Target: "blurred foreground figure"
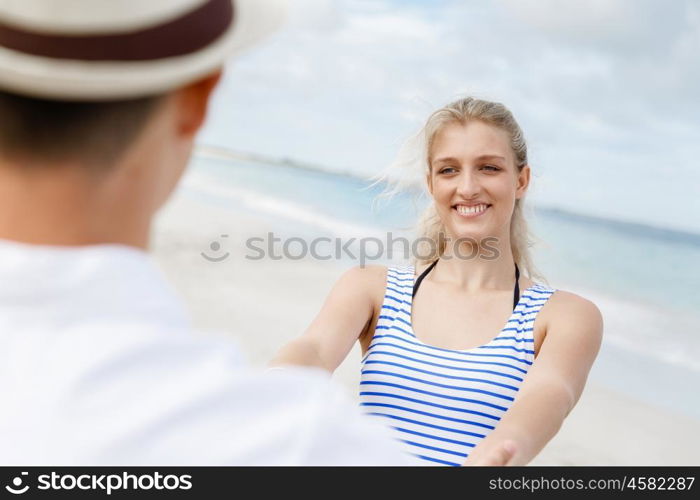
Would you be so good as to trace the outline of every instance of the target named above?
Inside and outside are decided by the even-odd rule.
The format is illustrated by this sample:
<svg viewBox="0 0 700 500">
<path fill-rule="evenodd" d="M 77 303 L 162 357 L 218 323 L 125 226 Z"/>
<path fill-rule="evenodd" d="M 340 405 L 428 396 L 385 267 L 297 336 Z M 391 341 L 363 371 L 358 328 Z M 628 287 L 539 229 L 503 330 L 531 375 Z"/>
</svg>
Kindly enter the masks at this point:
<svg viewBox="0 0 700 500">
<path fill-rule="evenodd" d="M 321 370 L 289 369 L 258 374 L 242 366 L 233 344 L 194 336 L 183 307 L 146 254 L 151 220 L 173 190 L 188 163 L 194 139 L 205 118 L 208 100 L 219 78 L 223 61 L 274 29 L 282 21 L 280 1 L 233 0 L 0 0 L 0 394 L 0 464 L 409 464 L 383 427 L 360 415 L 356 406 L 339 395 Z"/>
</svg>

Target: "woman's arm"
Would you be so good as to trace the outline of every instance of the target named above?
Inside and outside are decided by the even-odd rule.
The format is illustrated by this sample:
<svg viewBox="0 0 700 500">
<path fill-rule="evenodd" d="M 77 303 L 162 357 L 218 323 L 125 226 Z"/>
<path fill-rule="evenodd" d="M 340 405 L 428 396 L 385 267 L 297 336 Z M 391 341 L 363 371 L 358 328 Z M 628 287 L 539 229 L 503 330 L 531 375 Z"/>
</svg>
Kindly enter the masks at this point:
<svg viewBox="0 0 700 500">
<path fill-rule="evenodd" d="M 603 329 L 603 321 L 599 310 L 593 303 L 574 294 L 558 291 L 549 300 L 558 302 L 552 306 L 552 315 L 548 323 L 545 337 L 536 360 L 529 371 L 512 405 L 492 432 L 473 449 L 464 465 L 496 465 L 494 457 L 508 457 L 499 465 L 525 465 L 535 457 L 560 428 L 565 418 L 573 408 L 581 395 L 590 369 L 600 347 Z M 504 444 L 507 449 L 514 445 L 513 454 L 503 453 Z"/>
<path fill-rule="evenodd" d="M 367 331 L 373 317 L 378 297 L 381 303 L 386 277 L 386 268 L 379 266 L 370 266 L 365 268 L 355 267 L 344 273 L 334 286 L 319 313 L 303 335 L 284 345 L 268 366 L 299 365 L 317 367 L 324 369 L 332 373 L 343 361 L 359 337 Z"/>
</svg>

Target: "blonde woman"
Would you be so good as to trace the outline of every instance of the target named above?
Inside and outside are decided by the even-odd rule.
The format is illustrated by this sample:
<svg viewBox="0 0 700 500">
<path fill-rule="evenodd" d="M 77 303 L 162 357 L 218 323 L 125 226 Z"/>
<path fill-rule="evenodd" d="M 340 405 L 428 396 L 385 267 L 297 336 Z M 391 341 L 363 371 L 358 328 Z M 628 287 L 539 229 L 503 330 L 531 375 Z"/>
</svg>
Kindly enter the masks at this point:
<svg viewBox="0 0 700 500">
<path fill-rule="evenodd" d="M 415 266 L 399 268 L 372 267 L 351 269 L 337 281 L 320 312 L 304 334 L 281 349 L 271 365 L 298 364 L 319 367 L 333 373 L 358 340 L 363 351 L 360 403 L 368 413 L 383 416 L 410 453 L 430 464 L 453 465 L 526 465 L 560 429 L 562 422 L 576 404 L 600 346 L 603 328 L 601 313 L 593 303 L 573 293 L 545 286 L 531 261 L 523 203 L 531 178 L 524 135 L 509 110 L 501 104 L 466 97 L 433 112 L 422 130 L 426 185 L 433 202 L 423 220 L 423 241 L 432 242 L 420 254 Z"/>
</svg>

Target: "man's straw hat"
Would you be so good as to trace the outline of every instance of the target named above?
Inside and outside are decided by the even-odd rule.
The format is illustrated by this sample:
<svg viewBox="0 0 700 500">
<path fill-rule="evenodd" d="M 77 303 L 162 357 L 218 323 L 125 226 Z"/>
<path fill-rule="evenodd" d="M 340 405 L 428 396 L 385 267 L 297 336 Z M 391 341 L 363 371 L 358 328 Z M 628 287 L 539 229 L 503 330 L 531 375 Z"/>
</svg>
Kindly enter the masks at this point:
<svg viewBox="0 0 700 500">
<path fill-rule="evenodd" d="M 145 96 L 173 89 L 212 72 L 222 65 L 228 57 L 239 52 L 278 27 L 284 18 L 285 0 L 0 0 L 0 89 L 14 93 L 52 99 L 75 100 L 103 100 Z"/>
</svg>

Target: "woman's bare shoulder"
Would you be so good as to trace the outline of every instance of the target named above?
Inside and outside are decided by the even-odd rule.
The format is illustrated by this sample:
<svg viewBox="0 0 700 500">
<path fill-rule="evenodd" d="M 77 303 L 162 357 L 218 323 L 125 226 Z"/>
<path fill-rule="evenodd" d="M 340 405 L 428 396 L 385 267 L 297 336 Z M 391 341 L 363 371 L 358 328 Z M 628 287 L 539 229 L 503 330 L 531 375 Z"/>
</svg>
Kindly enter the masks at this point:
<svg viewBox="0 0 700 500">
<path fill-rule="evenodd" d="M 383 294 L 386 283 L 387 272 L 388 268 L 386 266 L 373 265 L 369 266 L 356 266 L 349 269 L 342 275 L 339 281 L 346 287 L 350 288 L 359 293 L 365 293 L 373 297 L 379 294 Z"/>
<path fill-rule="evenodd" d="M 543 310 L 546 310 L 548 328 L 547 329 L 549 334 L 552 327 L 558 327 L 564 325 L 572 325 L 579 329 L 588 331 L 595 335 L 602 335 L 603 323 L 603 318 L 601 312 L 594 302 L 575 293 L 560 289 L 556 289 L 544 306 Z"/>
<path fill-rule="evenodd" d="M 547 304 L 552 304 L 551 309 L 570 311 L 575 310 L 580 312 L 578 313 L 590 313 L 596 311 L 600 312 L 594 302 L 576 293 L 561 289 L 556 289 L 547 302 Z"/>
<path fill-rule="evenodd" d="M 353 284 L 360 285 L 381 282 L 383 286 L 386 278 L 388 268 L 386 266 L 374 265 L 370 265 L 368 266 L 355 266 L 345 271 L 343 277 Z"/>
<path fill-rule="evenodd" d="M 388 269 L 386 266 L 376 265 L 368 266 L 356 266 L 346 271 L 339 281 L 348 293 L 352 294 L 360 300 L 369 302 L 374 316 L 380 308 L 383 302 L 386 288 Z"/>
</svg>

